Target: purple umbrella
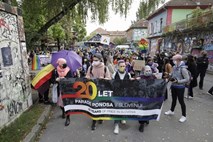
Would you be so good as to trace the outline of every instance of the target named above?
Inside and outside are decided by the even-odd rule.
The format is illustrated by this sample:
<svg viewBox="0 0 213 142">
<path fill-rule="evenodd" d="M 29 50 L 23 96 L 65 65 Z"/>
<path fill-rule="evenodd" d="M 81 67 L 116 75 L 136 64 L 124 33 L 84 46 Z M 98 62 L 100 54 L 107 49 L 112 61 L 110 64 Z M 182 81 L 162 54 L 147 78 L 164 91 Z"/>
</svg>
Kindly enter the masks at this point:
<svg viewBox="0 0 213 142">
<path fill-rule="evenodd" d="M 55 67 L 57 67 L 57 63 L 56 63 L 59 58 L 64 58 L 67 62 L 67 66 L 71 68 L 69 69 L 73 70 L 71 71 L 74 72 L 82 66 L 82 59 L 76 52 L 67 50 L 61 50 L 61 51 L 54 53 L 52 53 L 52 55 L 51 64 Z"/>
</svg>

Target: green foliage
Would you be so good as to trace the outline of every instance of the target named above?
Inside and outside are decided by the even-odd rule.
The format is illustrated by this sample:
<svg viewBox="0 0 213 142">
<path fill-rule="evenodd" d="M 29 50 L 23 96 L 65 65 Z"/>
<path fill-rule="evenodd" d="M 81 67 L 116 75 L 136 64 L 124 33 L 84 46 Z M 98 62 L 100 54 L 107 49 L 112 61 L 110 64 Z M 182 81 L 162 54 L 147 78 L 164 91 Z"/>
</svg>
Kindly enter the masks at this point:
<svg viewBox="0 0 213 142">
<path fill-rule="evenodd" d="M 69 40 L 73 38 L 72 31 L 77 32 L 77 40 L 80 41 L 85 37 L 86 33 L 85 24 L 88 17 L 88 10 L 91 14 L 91 19 L 100 21 L 98 23 L 104 23 L 108 20 L 109 6 L 111 6 L 114 12 L 123 15 L 127 16 L 127 14 L 133 0 L 21 0 L 21 7 L 23 11 L 24 23 L 26 33 L 27 43 L 27 47 L 31 47 L 33 44 L 33 42 L 37 42 L 41 39 L 43 35 L 47 34 L 56 37 L 65 38 L 65 40 Z M 52 26 L 57 23 L 61 23 L 53 28 Z"/>
<path fill-rule="evenodd" d="M 146 19 L 148 15 L 152 12 L 158 7 L 160 3 L 162 4 L 166 1 L 164 0 L 159 1 L 161 0 L 142 0 L 140 3 L 140 5 L 136 14 L 137 20 L 137 21 L 141 19 Z"/>
<path fill-rule="evenodd" d="M 62 27 L 61 23 L 58 23 L 52 26 L 48 29 L 48 36 L 53 37 L 55 39 L 64 39 L 65 37 L 65 33 L 63 28 Z"/>
<path fill-rule="evenodd" d="M 32 128 L 36 123 L 41 114 L 42 114 L 44 110 L 44 106 L 36 104 L 32 108 L 25 112 L 17 119 L 11 124 L 8 126 L 2 129 L 0 133 L 0 141 L 3 142 L 19 142 L 30 132 Z"/>
<path fill-rule="evenodd" d="M 119 45 L 124 44 L 128 41 L 127 40 L 126 38 L 118 38 L 118 37 L 114 39 L 113 42 L 114 44 Z"/>
</svg>

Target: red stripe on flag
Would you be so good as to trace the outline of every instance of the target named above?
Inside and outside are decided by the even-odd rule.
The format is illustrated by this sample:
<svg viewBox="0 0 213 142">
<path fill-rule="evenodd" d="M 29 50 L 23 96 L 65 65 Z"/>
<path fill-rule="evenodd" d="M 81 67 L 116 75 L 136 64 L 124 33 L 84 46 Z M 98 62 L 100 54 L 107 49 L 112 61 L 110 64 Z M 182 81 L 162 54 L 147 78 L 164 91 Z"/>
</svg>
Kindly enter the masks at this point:
<svg viewBox="0 0 213 142">
<path fill-rule="evenodd" d="M 60 97 L 62 97 L 62 99 L 69 98 L 75 98 L 79 97 L 75 94 L 64 94 Z"/>
<path fill-rule="evenodd" d="M 48 74 L 38 81 L 39 82 L 35 84 L 34 88 L 37 89 L 43 84 L 47 81 L 52 77 L 52 72 L 51 72 Z"/>
</svg>

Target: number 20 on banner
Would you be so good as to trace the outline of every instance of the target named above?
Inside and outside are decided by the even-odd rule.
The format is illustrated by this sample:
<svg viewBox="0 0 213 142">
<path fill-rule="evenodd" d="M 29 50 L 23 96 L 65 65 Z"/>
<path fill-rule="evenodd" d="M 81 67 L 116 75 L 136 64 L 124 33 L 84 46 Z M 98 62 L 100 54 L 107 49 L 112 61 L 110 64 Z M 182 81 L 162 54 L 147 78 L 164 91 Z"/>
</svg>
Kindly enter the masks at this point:
<svg viewBox="0 0 213 142">
<path fill-rule="evenodd" d="M 95 99 L 97 95 L 97 87 L 95 83 L 90 81 L 88 82 L 82 82 L 78 81 L 74 83 L 73 86 L 74 89 L 78 89 L 80 86 L 80 91 L 79 89 L 76 93 L 77 97 L 90 99 L 91 100 Z M 91 92 L 90 90 L 91 87 Z"/>
</svg>

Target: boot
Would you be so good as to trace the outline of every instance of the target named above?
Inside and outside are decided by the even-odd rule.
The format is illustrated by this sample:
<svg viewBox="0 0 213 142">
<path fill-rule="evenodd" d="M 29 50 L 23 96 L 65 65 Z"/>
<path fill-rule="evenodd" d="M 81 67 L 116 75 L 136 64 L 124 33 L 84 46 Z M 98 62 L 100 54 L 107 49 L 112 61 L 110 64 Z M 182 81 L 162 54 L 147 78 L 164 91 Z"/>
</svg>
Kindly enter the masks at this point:
<svg viewBox="0 0 213 142">
<path fill-rule="evenodd" d="M 140 132 L 143 132 L 144 130 L 144 124 L 140 124 L 139 129 Z"/>
<path fill-rule="evenodd" d="M 69 126 L 70 122 L 70 117 L 68 116 L 66 117 L 65 126 Z"/>
<path fill-rule="evenodd" d="M 91 130 L 95 130 L 96 128 L 96 121 L 94 119 L 92 122 Z"/>
</svg>

